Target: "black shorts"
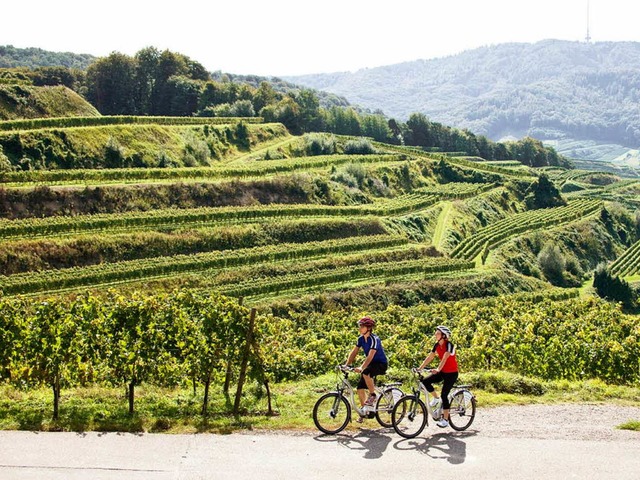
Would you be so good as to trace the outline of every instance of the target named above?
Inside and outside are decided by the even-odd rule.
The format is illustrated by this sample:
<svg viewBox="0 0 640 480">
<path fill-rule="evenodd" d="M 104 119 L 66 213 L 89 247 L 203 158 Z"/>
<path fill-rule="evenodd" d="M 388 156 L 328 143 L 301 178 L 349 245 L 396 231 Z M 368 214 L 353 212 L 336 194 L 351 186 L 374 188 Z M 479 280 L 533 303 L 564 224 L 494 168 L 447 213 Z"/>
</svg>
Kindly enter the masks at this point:
<svg viewBox="0 0 640 480">
<path fill-rule="evenodd" d="M 387 363 L 379 362 L 372 362 L 363 370 L 362 374 L 370 375 L 373 379 L 374 378 L 379 375 L 382 375 L 386 373 L 388 365 Z M 361 376 L 358 384 L 356 389 L 366 389 L 367 387 L 363 377 Z"/>
</svg>

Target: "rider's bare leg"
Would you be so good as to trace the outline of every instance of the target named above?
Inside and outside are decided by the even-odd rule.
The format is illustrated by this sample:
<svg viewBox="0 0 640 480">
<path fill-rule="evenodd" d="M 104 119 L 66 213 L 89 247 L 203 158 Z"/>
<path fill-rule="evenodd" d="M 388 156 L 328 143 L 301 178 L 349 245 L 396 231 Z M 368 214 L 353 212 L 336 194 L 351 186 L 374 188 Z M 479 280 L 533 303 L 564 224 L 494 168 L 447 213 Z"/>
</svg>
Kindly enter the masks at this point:
<svg viewBox="0 0 640 480">
<path fill-rule="evenodd" d="M 374 395 L 375 391 L 375 386 L 374 381 L 372 376 L 362 374 L 364 379 L 370 395 Z"/>
</svg>

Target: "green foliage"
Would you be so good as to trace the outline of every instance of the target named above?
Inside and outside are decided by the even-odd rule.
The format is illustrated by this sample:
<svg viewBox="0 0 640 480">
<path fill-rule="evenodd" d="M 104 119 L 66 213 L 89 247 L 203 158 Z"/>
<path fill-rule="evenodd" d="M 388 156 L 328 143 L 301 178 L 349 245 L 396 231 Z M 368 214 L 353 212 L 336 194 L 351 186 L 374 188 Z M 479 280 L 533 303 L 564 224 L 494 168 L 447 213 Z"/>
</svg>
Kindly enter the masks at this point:
<svg viewBox="0 0 640 480">
<path fill-rule="evenodd" d="M 629 421 L 624 423 L 617 426 L 616 428 L 625 430 L 640 431 L 640 420 L 631 420 Z"/>
<path fill-rule="evenodd" d="M 54 52 L 48 51 L 38 48 L 19 48 L 9 45 L 0 46 L 0 68 L 23 67 L 28 67 L 34 69 L 41 67 L 57 67 L 61 66 L 69 68 L 80 69 L 86 69 L 90 63 L 96 58 L 88 54 L 78 54 L 67 52 Z"/>
<path fill-rule="evenodd" d="M 536 43 L 510 43 L 483 47 L 452 56 L 404 63 L 396 65 L 361 70 L 352 73 L 308 75 L 288 79 L 309 87 L 325 89 L 346 96 L 365 108 L 381 110 L 396 118 L 409 118 L 419 104 L 422 112 L 435 112 L 432 119 L 447 125 L 458 125 L 495 140 L 507 137 L 528 135 L 541 139 L 555 140 L 588 139 L 608 144 L 614 143 L 636 149 L 640 142 L 640 131 L 637 115 L 627 107 L 638 102 L 637 88 L 640 65 L 637 43 L 629 42 L 600 42 L 596 44 L 571 41 L 547 40 Z M 594 150 L 593 142 L 583 142 L 585 148 L 576 148 L 575 142 L 564 150 L 573 158 L 582 158 Z"/>
<path fill-rule="evenodd" d="M 220 296 L 200 295 L 193 292 L 175 292 L 170 295 L 145 295 L 137 293 L 127 297 L 112 292 L 101 299 L 87 295 L 68 302 L 61 299 L 51 299 L 33 304 L 19 300 L 9 301 L 0 298 L 1 316 L 0 342 L 10 342 L 14 346 L 4 349 L 1 357 L 2 378 L 18 383 L 24 381 L 34 385 L 43 382 L 53 388 L 54 396 L 54 419 L 57 419 L 61 387 L 65 385 L 82 385 L 86 383 L 115 384 L 122 382 L 127 384 L 130 414 L 134 413 L 134 388 L 144 382 L 160 385 L 171 385 L 188 380 L 184 372 L 199 378 L 211 378 L 212 370 L 225 368 L 228 361 L 235 362 L 247 337 L 247 310 Z"/>
<path fill-rule="evenodd" d="M 550 242 L 544 245 L 537 258 L 540 268 L 546 277 L 552 284 L 560 286 L 564 284 L 563 278 L 566 267 L 566 260 L 559 247 L 554 243 Z"/>
<path fill-rule="evenodd" d="M 344 150 L 345 154 L 374 154 L 378 153 L 376 149 L 372 145 L 370 140 L 365 138 L 361 138 L 356 140 L 350 140 L 345 143 Z"/>
<path fill-rule="evenodd" d="M 529 209 L 551 208 L 563 205 L 566 205 L 566 202 L 562 197 L 559 191 L 549 179 L 548 176 L 543 173 L 539 177 L 537 181 L 533 182 L 526 193 L 525 201 Z"/>
<path fill-rule="evenodd" d="M 66 116 L 79 116 L 86 117 L 99 115 L 98 111 L 82 97 L 65 86 L 38 86 L 11 84 L 7 85 L 0 84 L 0 121 L 25 118 L 57 117 Z"/>
<path fill-rule="evenodd" d="M 227 125 L 207 125 L 208 119 L 197 118 L 181 120 L 173 116 L 168 122 L 141 119 L 141 124 L 134 119 L 130 125 L 117 125 L 117 123 L 129 123 L 117 118 L 97 128 L 84 127 L 25 130 L 14 132 L 0 132 L 0 145 L 14 166 L 27 170 L 37 168 L 41 165 L 48 169 L 155 167 L 159 164 L 180 167 L 187 165 L 207 165 L 210 157 L 221 159 L 240 148 L 246 150 L 260 141 L 266 141 L 286 134 L 282 126 L 258 125 L 226 119 L 234 130 L 231 136 L 227 134 Z M 138 175 L 146 175 L 145 171 L 137 170 Z M 172 160 L 160 162 L 162 157 Z"/>
<path fill-rule="evenodd" d="M 0 173 L 3 172 L 8 172 L 13 170 L 14 169 L 9 159 L 4 153 L 4 151 L 2 145 L 0 145 Z"/>
<path fill-rule="evenodd" d="M 332 155 L 336 153 L 337 143 L 335 136 L 318 133 L 312 133 L 303 135 L 305 143 L 305 153 L 310 156 L 323 155 Z"/>
<path fill-rule="evenodd" d="M 612 276 L 605 266 L 601 265 L 595 270 L 594 275 L 593 286 L 600 297 L 617 302 L 621 302 L 626 308 L 632 308 L 635 304 L 635 293 L 628 283 L 616 276 Z"/>
<path fill-rule="evenodd" d="M 541 396 L 546 392 L 547 388 L 544 382 L 537 378 L 528 377 L 507 371 L 488 371 L 484 372 L 476 372 L 464 375 L 464 382 L 472 384 L 474 389 L 476 388 L 494 393 L 506 393 L 518 395 L 524 395 Z"/>
</svg>

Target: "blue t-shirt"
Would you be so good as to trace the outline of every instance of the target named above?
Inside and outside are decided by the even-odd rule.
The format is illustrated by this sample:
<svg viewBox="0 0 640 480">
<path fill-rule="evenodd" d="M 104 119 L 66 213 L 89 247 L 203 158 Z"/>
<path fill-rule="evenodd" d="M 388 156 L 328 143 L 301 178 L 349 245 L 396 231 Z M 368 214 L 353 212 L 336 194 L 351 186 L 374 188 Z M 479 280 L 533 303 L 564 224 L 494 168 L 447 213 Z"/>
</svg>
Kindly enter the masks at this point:
<svg viewBox="0 0 640 480">
<path fill-rule="evenodd" d="M 365 355 L 368 355 L 371 349 L 375 349 L 376 352 L 372 360 L 374 362 L 388 363 L 382 344 L 378 336 L 370 334 L 368 340 L 363 336 L 359 336 L 357 342 L 357 346 L 364 350 Z"/>
</svg>

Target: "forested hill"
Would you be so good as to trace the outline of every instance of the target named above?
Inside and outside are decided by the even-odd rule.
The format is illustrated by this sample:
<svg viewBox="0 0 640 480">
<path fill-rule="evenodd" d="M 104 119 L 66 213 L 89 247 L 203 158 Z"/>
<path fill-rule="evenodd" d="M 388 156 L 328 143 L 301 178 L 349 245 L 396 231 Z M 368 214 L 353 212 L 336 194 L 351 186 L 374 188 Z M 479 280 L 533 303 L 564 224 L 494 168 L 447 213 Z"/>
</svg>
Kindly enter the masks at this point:
<svg viewBox="0 0 640 480">
<path fill-rule="evenodd" d="M 68 52 L 54 52 L 43 50 L 39 48 L 17 48 L 10 45 L 0 46 L 0 68 L 27 67 L 31 68 L 63 66 L 69 68 L 85 69 L 97 58 L 89 54 L 79 54 Z"/>
<path fill-rule="evenodd" d="M 509 136 L 521 137 L 527 134 L 540 139 L 574 138 L 614 143 L 635 149 L 640 144 L 640 42 L 613 42 L 591 43 L 546 40 L 534 44 L 512 43 L 480 48 L 449 57 L 409 62 L 354 72 L 286 77 L 289 81 L 345 96 L 350 102 L 371 108 L 380 108 L 388 115 L 403 120 L 416 111 L 423 113 L 431 120 L 469 130 L 496 140 Z"/>
</svg>

